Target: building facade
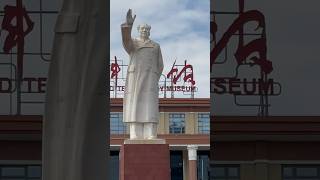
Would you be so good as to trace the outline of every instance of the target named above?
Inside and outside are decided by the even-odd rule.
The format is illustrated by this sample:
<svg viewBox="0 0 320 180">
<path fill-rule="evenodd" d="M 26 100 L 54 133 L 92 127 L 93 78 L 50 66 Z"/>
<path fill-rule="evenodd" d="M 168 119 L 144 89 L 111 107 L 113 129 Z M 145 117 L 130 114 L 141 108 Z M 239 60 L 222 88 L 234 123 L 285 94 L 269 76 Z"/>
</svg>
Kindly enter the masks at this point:
<svg viewBox="0 0 320 180">
<path fill-rule="evenodd" d="M 160 116 L 158 128 L 158 137 L 166 140 L 170 147 L 171 175 L 171 180 L 191 180 L 191 177 L 197 176 L 198 180 L 209 180 L 209 162 L 210 142 L 209 138 L 210 128 L 210 102 L 208 98 L 199 99 L 169 98 L 161 98 L 159 104 L 160 112 Z M 111 135 L 111 158 L 114 164 L 118 164 L 120 147 L 123 143 L 124 139 L 129 138 L 128 134 L 129 132 L 127 127 L 122 122 L 122 99 L 118 98 L 111 99 L 110 125 Z M 119 171 L 118 166 L 113 166 L 112 172 L 115 178 L 115 180 Z"/>
<path fill-rule="evenodd" d="M 211 123 L 211 166 L 212 168 L 211 179 L 220 180 L 308 180 L 320 180 L 320 117 L 310 116 L 272 116 L 268 117 L 232 116 L 217 116 L 212 118 Z"/>
<path fill-rule="evenodd" d="M 210 117 L 209 115 L 210 103 L 209 99 L 178 99 L 169 98 L 167 99 L 160 99 L 160 120 L 158 128 L 158 137 L 166 140 L 170 148 L 171 176 L 171 180 L 191 180 L 193 176 L 200 180 L 209 180 L 209 156 L 210 145 L 209 134 L 210 130 L 209 125 Z M 34 115 L 29 115 L 25 116 L 0 116 L 0 179 L 16 179 L 41 180 L 41 146 L 42 124 L 42 116 Z M 111 99 L 110 110 L 110 160 L 110 165 L 111 179 L 118 179 L 119 173 L 119 153 L 120 147 L 125 139 L 129 137 L 127 128 L 122 122 L 122 99 Z"/>
</svg>

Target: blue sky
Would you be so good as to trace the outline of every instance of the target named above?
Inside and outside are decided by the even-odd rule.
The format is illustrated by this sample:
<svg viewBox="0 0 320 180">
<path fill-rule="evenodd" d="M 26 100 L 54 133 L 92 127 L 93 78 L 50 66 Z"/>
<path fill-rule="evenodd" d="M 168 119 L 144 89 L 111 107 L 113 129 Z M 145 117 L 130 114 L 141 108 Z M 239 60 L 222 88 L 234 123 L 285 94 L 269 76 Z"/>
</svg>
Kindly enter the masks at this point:
<svg viewBox="0 0 320 180">
<path fill-rule="evenodd" d="M 195 95 L 195 97 L 209 97 L 210 95 L 209 77 L 210 37 L 209 29 L 210 15 L 210 4 L 209 0 L 130 0 L 110 0 L 111 10 L 110 48 L 111 46 L 110 52 L 111 60 L 115 55 L 119 59 L 123 59 L 125 64 L 128 64 L 129 58 L 122 46 L 121 41 L 120 25 L 125 21 L 126 14 L 129 8 L 132 10 L 136 17 L 132 34 L 135 37 L 139 35 L 136 29 L 137 25 L 144 23 L 152 25 L 150 38 L 160 44 L 165 66 L 163 75 L 169 72 L 176 58 L 177 60 L 177 64 L 183 64 L 186 58 L 189 64 L 193 65 L 194 71 L 194 77 L 198 91 Z M 178 92 L 175 97 L 180 97 Z"/>
</svg>

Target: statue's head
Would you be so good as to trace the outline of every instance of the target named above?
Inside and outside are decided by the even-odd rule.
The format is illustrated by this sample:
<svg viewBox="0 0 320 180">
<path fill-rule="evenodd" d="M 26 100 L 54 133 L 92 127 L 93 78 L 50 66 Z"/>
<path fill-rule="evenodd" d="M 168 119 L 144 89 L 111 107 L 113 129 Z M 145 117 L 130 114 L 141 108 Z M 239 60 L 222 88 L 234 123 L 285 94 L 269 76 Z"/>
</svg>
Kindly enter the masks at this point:
<svg viewBox="0 0 320 180">
<path fill-rule="evenodd" d="M 143 25 L 138 25 L 138 26 L 137 28 L 140 34 L 140 38 L 143 39 L 149 39 L 151 26 L 147 24 L 141 24 Z"/>
</svg>

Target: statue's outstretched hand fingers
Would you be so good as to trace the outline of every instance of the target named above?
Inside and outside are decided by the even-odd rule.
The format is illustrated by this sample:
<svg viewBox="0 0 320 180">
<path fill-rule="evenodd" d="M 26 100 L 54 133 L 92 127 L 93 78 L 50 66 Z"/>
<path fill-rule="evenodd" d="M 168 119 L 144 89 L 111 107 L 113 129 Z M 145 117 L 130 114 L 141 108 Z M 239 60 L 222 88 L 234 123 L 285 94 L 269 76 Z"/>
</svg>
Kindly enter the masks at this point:
<svg viewBox="0 0 320 180">
<path fill-rule="evenodd" d="M 134 15 L 133 20 L 134 21 L 136 17 L 136 15 Z"/>
<path fill-rule="evenodd" d="M 130 8 L 127 13 L 127 20 L 131 15 L 132 13 Z"/>
</svg>

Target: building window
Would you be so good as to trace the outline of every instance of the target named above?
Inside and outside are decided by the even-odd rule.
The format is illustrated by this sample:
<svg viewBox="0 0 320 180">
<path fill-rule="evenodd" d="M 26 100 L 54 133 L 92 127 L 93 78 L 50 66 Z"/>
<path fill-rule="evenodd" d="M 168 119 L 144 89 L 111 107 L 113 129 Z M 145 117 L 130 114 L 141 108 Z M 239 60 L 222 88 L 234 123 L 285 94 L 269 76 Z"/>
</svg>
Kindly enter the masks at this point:
<svg viewBox="0 0 320 180">
<path fill-rule="evenodd" d="M 0 179 L 7 180 L 7 179 L 18 180 L 22 180 L 26 179 L 31 180 L 40 180 L 41 178 L 41 166 L 39 165 L 0 165 Z"/>
<path fill-rule="evenodd" d="M 198 180 L 210 180 L 209 175 L 209 151 L 197 151 L 198 160 L 197 161 L 197 171 Z"/>
<path fill-rule="evenodd" d="M 126 134 L 126 127 L 124 123 L 123 122 L 123 113 L 117 112 L 118 113 L 112 112 L 110 114 L 110 130 L 111 134 Z"/>
<path fill-rule="evenodd" d="M 240 166 L 238 165 L 220 165 L 214 164 L 212 168 L 210 174 L 212 178 L 210 179 L 219 180 L 240 180 Z"/>
<path fill-rule="evenodd" d="M 119 180 L 119 151 L 112 151 L 111 149 L 110 153 L 109 166 L 110 170 L 109 168 L 109 173 L 110 173 L 108 177 L 108 180 Z"/>
<path fill-rule="evenodd" d="M 170 151 L 170 162 L 171 180 L 183 180 L 183 158 L 182 151 Z"/>
<path fill-rule="evenodd" d="M 302 180 L 306 179 L 311 180 L 320 180 L 320 165 L 283 165 L 282 168 L 282 179 L 285 180 Z"/>
<path fill-rule="evenodd" d="M 198 116 L 198 133 L 201 134 L 209 134 L 210 132 L 210 114 L 208 113 L 199 113 Z"/>
<path fill-rule="evenodd" d="M 183 113 L 173 113 L 169 114 L 169 132 L 174 134 L 178 134 L 185 133 L 185 114 Z"/>
</svg>

